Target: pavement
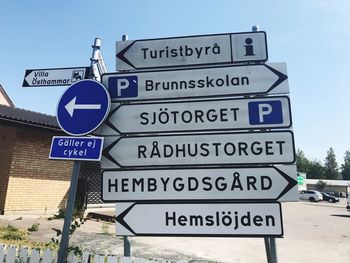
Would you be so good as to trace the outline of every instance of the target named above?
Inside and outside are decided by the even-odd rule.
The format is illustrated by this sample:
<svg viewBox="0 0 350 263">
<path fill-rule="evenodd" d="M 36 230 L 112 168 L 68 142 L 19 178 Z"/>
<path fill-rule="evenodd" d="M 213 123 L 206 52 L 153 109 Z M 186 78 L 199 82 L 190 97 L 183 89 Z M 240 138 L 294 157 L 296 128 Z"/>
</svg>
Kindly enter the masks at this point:
<svg viewBox="0 0 350 263">
<path fill-rule="evenodd" d="M 283 214 L 284 238 L 277 238 L 277 251 L 279 262 L 285 263 L 306 262 L 326 263 L 331 262 L 348 262 L 350 257 L 350 213 L 345 210 L 346 200 L 342 198 L 340 203 L 332 204 L 326 202 L 312 203 L 306 202 L 282 203 Z M 263 238 L 219 238 L 165 237 L 131 237 L 131 250 L 132 256 L 149 259 L 184 260 L 195 260 L 201 262 L 224 262 L 228 263 L 245 262 L 251 263 L 267 262 Z M 114 209 L 94 211 L 95 215 L 77 230 L 73 235 L 70 241 L 70 245 L 77 245 L 92 253 L 105 254 L 123 255 L 123 239 L 114 235 L 115 227 L 113 223 L 96 218 L 99 214 L 105 218 L 113 219 Z M 47 243 L 56 234 L 51 228 L 62 229 L 63 219 L 50 221 L 45 218 L 24 217 L 19 220 L 13 216 L 12 217 L 0 216 L 0 225 L 10 224 L 17 227 L 26 229 L 36 222 L 40 224 L 38 232 L 30 232 L 31 239 Z"/>
</svg>

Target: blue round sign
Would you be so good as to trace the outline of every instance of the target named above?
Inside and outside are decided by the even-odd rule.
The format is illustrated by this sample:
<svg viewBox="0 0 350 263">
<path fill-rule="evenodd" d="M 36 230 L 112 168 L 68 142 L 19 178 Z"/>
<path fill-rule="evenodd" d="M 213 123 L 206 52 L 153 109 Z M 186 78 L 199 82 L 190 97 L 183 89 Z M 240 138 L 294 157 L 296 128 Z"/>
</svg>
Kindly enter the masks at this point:
<svg viewBox="0 0 350 263">
<path fill-rule="evenodd" d="M 108 92 L 102 84 L 94 80 L 81 80 L 72 85 L 64 92 L 59 101 L 57 108 L 57 119 L 58 123 L 63 130 L 70 135 L 79 136 L 89 134 L 101 125 L 104 120 L 107 116 L 110 109 L 110 97 Z"/>
</svg>

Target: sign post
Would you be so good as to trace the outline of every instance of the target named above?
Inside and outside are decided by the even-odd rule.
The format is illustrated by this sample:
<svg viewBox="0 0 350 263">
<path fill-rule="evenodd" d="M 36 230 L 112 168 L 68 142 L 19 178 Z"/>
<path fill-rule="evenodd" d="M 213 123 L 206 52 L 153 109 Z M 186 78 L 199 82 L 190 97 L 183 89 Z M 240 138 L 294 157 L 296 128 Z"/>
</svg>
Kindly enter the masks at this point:
<svg viewBox="0 0 350 263">
<path fill-rule="evenodd" d="M 61 128 L 67 133 L 74 136 L 80 136 L 90 133 L 100 126 L 106 117 L 110 107 L 110 98 L 104 87 L 99 82 L 92 80 L 84 80 L 76 83 L 69 87 L 62 96 L 57 107 L 57 121 Z M 61 146 L 57 141 L 66 139 L 61 137 L 53 139 L 50 155 L 53 159 L 74 159 L 74 163 L 72 177 L 68 195 L 66 211 L 57 262 L 65 262 L 67 250 L 69 242 L 69 234 L 72 220 L 75 198 L 80 168 L 81 160 L 86 158 L 97 161 L 100 160 L 103 140 L 81 137 L 70 137 L 66 146 L 63 142 Z M 92 58 L 95 58 L 95 53 L 99 50 L 100 40 L 96 37 L 93 47 L 93 51 Z M 95 61 L 91 59 L 91 66 L 90 79 L 95 75 Z M 77 156 L 66 156 L 65 151 L 72 154 Z M 101 146 L 95 146 L 96 141 Z M 66 147 L 63 150 L 59 146 Z"/>
<path fill-rule="evenodd" d="M 287 72 L 285 63 L 264 63 L 268 60 L 266 33 L 255 28 L 252 32 L 235 33 L 154 39 L 145 39 L 130 41 L 124 38 L 116 43 L 116 73 L 103 74 L 101 80 L 110 93 L 113 104 L 109 117 L 100 130 L 101 134 L 106 136 L 101 165 L 102 173 L 102 199 L 106 202 L 117 202 L 116 218 L 118 235 L 123 235 L 126 242 L 129 235 L 152 236 L 239 236 L 264 237 L 269 262 L 277 262 L 276 247 L 274 237 L 283 237 L 282 215 L 279 201 L 297 201 L 297 193 L 294 136 L 291 130 L 292 122 L 289 97 L 284 95 L 289 93 Z"/>
</svg>

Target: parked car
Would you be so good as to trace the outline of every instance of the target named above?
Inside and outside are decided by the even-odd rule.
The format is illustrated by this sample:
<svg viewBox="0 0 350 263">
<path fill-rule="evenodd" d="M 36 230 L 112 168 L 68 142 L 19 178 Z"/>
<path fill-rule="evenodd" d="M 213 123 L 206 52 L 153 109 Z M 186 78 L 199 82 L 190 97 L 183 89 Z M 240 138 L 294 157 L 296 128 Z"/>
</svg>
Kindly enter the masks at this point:
<svg viewBox="0 0 350 263">
<path fill-rule="evenodd" d="M 338 198 L 327 193 L 323 193 L 323 192 L 321 193 L 324 201 L 327 201 L 331 203 L 339 202 L 339 198 Z"/>
<path fill-rule="evenodd" d="M 303 190 L 299 191 L 299 199 L 302 200 L 309 200 L 311 202 L 315 202 L 322 201 L 323 199 L 322 195 L 319 191 L 311 190 Z"/>
</svg>

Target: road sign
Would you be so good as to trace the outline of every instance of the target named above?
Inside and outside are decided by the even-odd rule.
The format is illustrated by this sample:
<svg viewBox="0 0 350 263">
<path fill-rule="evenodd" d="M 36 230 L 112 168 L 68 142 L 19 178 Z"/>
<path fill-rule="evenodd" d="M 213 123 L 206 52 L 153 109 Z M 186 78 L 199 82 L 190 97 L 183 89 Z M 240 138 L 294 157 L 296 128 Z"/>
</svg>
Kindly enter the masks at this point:
<svg viewBox="0 0 350 263">
<path fill-rule="evenodd" d="M 102 200 L 105 202 L 119 202 L 182 201 L 206 200 L 223 201 L 252 201 L 256 202 L 277 201 L 299 201 L 296 177 L 297 173 L 295 164 L 290 166 L 253 167 L 211 168 L 181 169 L 139 170 L 104 171 L 102 175 Z"/>
<path fill-rule="evenodd" d="M 108 92 L 101 83 L 93 80 L 82 80 L 70 86 L 64 93 L 60 99 L 57 108 L 57 120 L 61 128 L 68 134 L 78 136 L 87 134 L 95 130 L 105 119 L 110 109 L 110 98 Z"/>
<path fill-rule="evenodd" d="M 249 237 L 274 236 L 283 236 L 283 230 L 281 208 L 280 203 L 178 203 L 116 203 L 116 235 L 157 236 L 183 236 L 222 237 L 245 236 Z"/>
<path fill-rule="evenodd" d="M 50 152 L 49 159 L 74 160 L 99 161 L 101 160 L 102 149 L 103 145 L 103 138 L 99 137 L 77 137 L 57 136 L 53 136 Z"/>
<path fill-rule="evenodd" d="M 149 136 L 106 137 L 103 153 L 102 161 L 101 165 L 102 169 L 135 168 L 147 168 L 203 166 L 209 166 L 218 165 L 223 166 L 247 164 L 292 164 L 295 160 L 294 139 L 291 131 L 273 131 L 269 132 L 211 133 L 195 133 Z"/>
<path fill-rule="evenodd" d="M 115 104 L 109 115 L 109 117 L 101 128 L 100 135 L 106 135 L 128 134 L 139 133 L 153 133 L 199 131 L 214 131 L 233 130 L 271 128 L 288 128 L 292 125 L 289 101 L 289 97 L 267 97 L 269 98 L 239 99 L 227 99 L 184 101 L 161 102 L 151 103 Z"/>
<path fill-rule="evenodd" d="M 287 80 L 285 63 L 274 63 L 270 64 L 260 64 L 240 66 L 228 66 L 205 68 L 195 68 L 151 71 L 145 71 L 129 73 L 112 73 L 102 75 L 102 82 L 108 89 L 113 101 L 151 100 L 168 99 L 187 99 L 196 97 L 239 96 L 252 94 L 256 95 L 261 94 L 287 94 L 289 91 Z"/>
<path fill-rule="evenodd" d="M 116 46 L 116 66 L 117 70 L 127 70 L 153 68 L 175 67 L 182 66 L 206 65 L 256 61 L 266 61 L 268 57 L 267 50 L 266 33 L 262 31 L 258 32 L 249 32 L 191 36 L 167 38 L 155 39 L 146 39 L 130 41 L 117 41 Z"/>
<path fill-rule="evenodd" d="M 25 87 L 29 87 L 52 86 L 69 86 L 78 81 L 88 78 L 89 71 L 90 67 L 73 67 L 71 68 L 62 68 L 40 69 L 32 69 L 26 70 L 24 80 L 22 86 Z"/>
</svg>

